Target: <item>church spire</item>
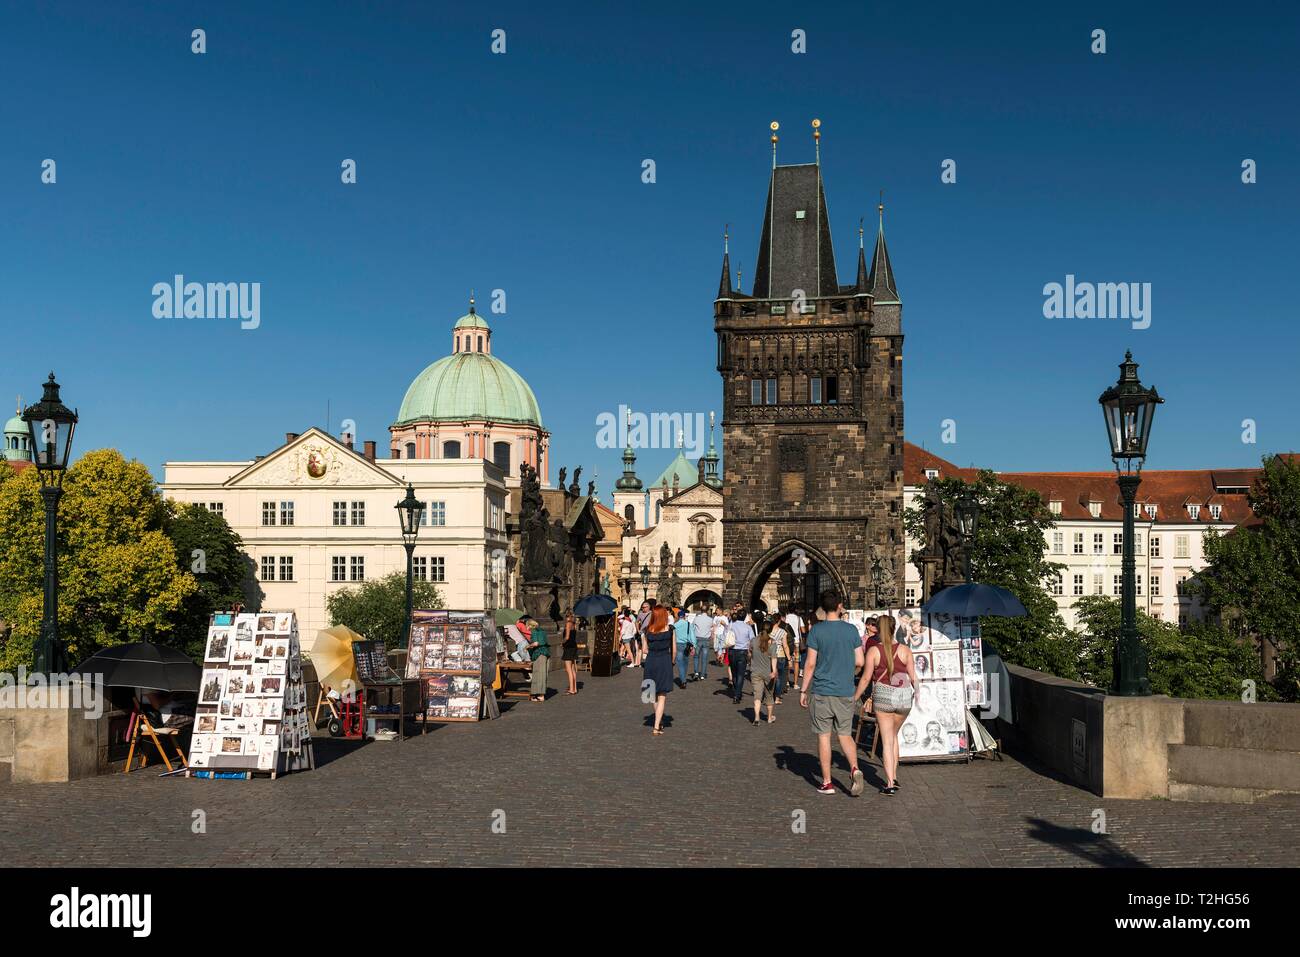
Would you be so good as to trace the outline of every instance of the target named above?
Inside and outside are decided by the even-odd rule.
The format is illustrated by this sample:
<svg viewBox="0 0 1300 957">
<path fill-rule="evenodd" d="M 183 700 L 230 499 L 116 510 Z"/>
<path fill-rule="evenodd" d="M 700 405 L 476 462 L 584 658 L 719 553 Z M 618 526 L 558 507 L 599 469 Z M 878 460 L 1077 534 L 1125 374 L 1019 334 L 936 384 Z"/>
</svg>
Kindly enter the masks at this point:
<svg viewBox="0 0 1300 957">
<path fill-rule="evenodd" d="M 631 411 L 629 407 L 626 411 L 625 424 L 625 429 L 627 433 L 625 450 L 622 457 L 624 468 L 622 477 L 616 480 L 615 485 L 616 490 L 623 491 L 640 491 L 643 487 L 642 483 L 635 473 L 635 467 L 636 457 L 631 445 L 630 430 Z"/>
<path fill-rule="evenodd" d="M 724 255 L 717 299 L 731 298 L 732 288 L 729 260 L 729 223 L 724 229 Z"/>
<path fill-rule="evenodd" d="M 866 294 L 869 288 L 868 281 L 868 271 L 865 256 L 863 219 L 860 218 L 859 231 L 859 250 L 856 281 L 855 286 L 855 294 Z"/>
<path fill-rule="evenodd" d="M 703 482 L 711 488 L 720 489 L 723 484 L 718 474 L 719 457 L 714 441 L 714 432 L 715 414 L 711 410 L 709 414 L 710 426 L 710 441 L 708 450 L 702 458 L 703 470 Z"/>
<path fill-rule="evenodd" d="M 878 208 L 880 220 L 870 271 L 867 282 L 868 290 L 875 299 L 876 303 L 898 302 L 899 298 L 883 232 L 883 189 Z"/>
</svg>

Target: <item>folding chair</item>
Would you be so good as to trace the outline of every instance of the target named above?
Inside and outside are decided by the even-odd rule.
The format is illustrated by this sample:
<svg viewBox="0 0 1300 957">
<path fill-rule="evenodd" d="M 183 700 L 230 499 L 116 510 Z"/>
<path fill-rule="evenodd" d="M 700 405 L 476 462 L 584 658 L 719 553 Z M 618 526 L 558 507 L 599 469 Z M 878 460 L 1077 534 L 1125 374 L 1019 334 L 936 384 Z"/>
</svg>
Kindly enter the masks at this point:
<svg viewBox="0 0 1300 957">
<path fill-rule="evenodd" d="M 142 735 L 148 735 L 169 772 L 173 770 L 173 766 L 166 753 L 161 742 L 162 737 L 170 738 L 182 767 L 188 767 L 188 763 L 179 743 L 180 729 L 166 727 L 154 728 L 144 713 L 137 710 L 132 717 L 132 725 L 129 732 L 130 742 L 124 773 L 130 773 L 137 743 L 141 741 Z M 141 751 L 141 768 L 147 764 L 147 756 L 142 746 Z"/>
<path fill-rule="evenodd" d="M 855 737 L 855 747 L 860 746 L 860 739 L 865 725 L 869 721 L 875 726 L 871 751 L 868 756 L 883 760 L 879 730 L 879 726 L 873 713 L 867 710 L 867 702 L 864 698 L 860 715 L 859 722 Z"/>
</svg>

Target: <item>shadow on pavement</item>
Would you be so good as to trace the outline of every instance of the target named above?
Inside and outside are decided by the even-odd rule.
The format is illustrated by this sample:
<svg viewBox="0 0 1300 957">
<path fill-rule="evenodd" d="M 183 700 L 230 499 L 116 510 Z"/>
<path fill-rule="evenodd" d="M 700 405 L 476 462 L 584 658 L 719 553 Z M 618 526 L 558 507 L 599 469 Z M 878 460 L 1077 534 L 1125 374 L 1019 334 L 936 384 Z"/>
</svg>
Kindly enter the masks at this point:
<svg viewBox="0 0 1300 957">
<path fill-rule="evenodd" d="M 1095 833 L 1086 828 L 1063 827 L 1039 818 L 1026 818 L 1031 826 L 1027 832 L 1028 836 L 1051 846 L 1060 848 L 1091 864 L 1106 867 L 1145 867 L 1149 865 L 1115 845 L 1109 835 Z"/>
</svg>

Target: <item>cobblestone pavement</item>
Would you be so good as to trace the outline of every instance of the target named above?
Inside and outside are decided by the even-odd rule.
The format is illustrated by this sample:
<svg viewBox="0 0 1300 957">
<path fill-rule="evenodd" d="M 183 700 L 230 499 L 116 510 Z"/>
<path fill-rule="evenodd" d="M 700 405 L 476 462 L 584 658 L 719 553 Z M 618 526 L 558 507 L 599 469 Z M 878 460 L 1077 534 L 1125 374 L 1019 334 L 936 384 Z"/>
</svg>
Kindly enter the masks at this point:
<svg viewBox="0 0 1300 957">
<path fill-rule="evenodd" d="M 875 765 L 864 762 L 869 790 L 860 798 L 815 794 L 815 740 L 795 695 L 788 695 L 773 726 L 748 723 L 748 694 L 743 709 L 718 692 L 722 682 L 697 683 L 669 694 L 667 734 L 652 738 L 636 669 L 609 679 L 581 675 L 583 690 L 575 698 L 553 690 L 546 703 L 514 702 L 498 721 L 443 726 L 402 742 L 364 744 L 317 739 L 318 769 L 270 781 L 160 779 L 152 769 L 57 785 L 0 785 L 0 863 L 7 865 L 318 865 L 735 865 L 870 866 L 877 846 L 916 866 L 1076 866 L 1290 866 L 1300 848 L 1300 803 L 1277 799 L 1248 806 L 1150 801 L 1106 801 L 1012 760 L 902 767 L 897 797 L 879 795 Z M 1105 810 L 1106 835 L 1091 832 L 1096 809 Z M 197 810 L 205 812 L 206 834 L 191 832 Z M 848 773 L 837 755 L 837 781 L 846 784 Z M 563 686 L 562 674 L 551 675 L 552 689 Z M 880 839 L 867 837 L 884 820 Z"/>
</svg>

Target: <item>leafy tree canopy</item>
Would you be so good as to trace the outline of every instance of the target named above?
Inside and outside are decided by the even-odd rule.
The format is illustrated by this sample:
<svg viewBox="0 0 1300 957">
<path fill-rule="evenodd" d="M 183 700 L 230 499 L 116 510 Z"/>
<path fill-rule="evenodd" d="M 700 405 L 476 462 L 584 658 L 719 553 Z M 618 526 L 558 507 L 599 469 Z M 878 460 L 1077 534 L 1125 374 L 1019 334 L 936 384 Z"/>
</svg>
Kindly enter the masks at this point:
<svg viewBox="0 0 1300 957">
<path fill-rule="evenodd" d="M 343 588 L 328 596 L 326 604 L 331 625 L 342 624 L 363 635 L 366 639 L 383 641 L 388 649 L 405 647 L 406 623 L 405 571 L 398 571 L 381 578 L 367 581 L 357 586 Z M 436 585 L 430 582 L 416 580 L 413 586 L 413 609 L 437 609 L 443 607 L 442 597 Z"/>
</svg>

